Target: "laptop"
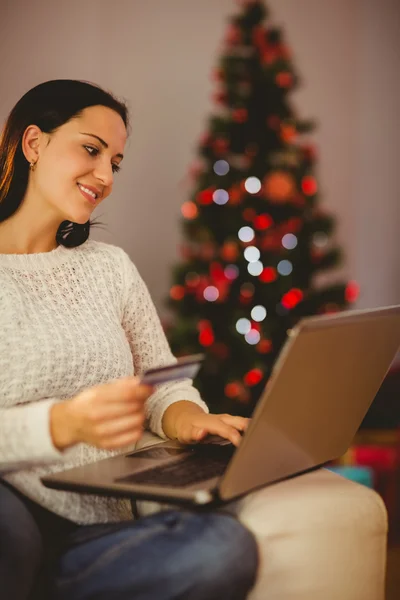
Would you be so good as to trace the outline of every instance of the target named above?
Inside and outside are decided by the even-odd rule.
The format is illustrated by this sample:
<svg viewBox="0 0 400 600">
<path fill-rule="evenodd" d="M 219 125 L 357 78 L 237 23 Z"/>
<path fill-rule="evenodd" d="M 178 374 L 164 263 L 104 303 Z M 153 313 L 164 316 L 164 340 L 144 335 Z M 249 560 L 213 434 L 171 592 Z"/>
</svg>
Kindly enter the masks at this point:
<svg viewBox="0 0 400 600">
<path fill-rule="evenodd" d="M 42 481 L 46 487 L 77 492 L 145 499 L 190 506 L 217 506 L 238 498 L 249 492 L 316 469 L 345 453 L 370 406 L 400 346 L 400 305 L 370 310 L 349 311 L 328 315 L 304 318 L 290 331 L 265 388 L 261 395 L 249 425 L 237 448 L 228 441 L 215 436 L 208 441 L 188 446 L 172 440 L 43 477 Z"/>
</svg>

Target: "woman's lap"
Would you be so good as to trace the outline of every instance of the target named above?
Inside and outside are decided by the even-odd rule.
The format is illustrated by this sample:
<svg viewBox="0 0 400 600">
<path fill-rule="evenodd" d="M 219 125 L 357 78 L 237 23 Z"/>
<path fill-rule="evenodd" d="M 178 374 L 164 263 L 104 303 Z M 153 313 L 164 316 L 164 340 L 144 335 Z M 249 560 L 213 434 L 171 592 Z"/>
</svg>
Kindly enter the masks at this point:
<svg viewBox="0 0 400 600">
<path fill-rule="evenodd" d="M 120 600 L 178 599 L 197 600 L 201 598 L 235 600 L 244 598 L 254 582 L 258 560 L 256 543 L 251 533 L 233 517 L 213 512 L 203 513 L 171 510 L 162 512 L 134 521 L 73 527 L 63 533 L 63 539 L 51 561 L 52 581 L 51 600 L 85 600 L 89 598 L 99 600 L 113 598 Z"/>
</svg>

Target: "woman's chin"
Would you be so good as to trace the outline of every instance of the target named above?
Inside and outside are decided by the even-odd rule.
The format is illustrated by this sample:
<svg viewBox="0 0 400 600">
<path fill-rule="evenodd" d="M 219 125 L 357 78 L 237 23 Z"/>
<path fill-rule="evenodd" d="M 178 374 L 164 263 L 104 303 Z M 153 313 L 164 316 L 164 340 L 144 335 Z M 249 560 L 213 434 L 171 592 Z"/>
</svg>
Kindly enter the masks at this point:
<svg viewBox="0 0 400 600">
<path fill-rule="evenodd" d="M 83 213 L 84 212 L 74 213 L 76 214 L 71 213 L 67 216 L 65 216 L 64 220 L 67 220 L 72 222 L 78 224 L 82 225 L 88 222 L 91 216 L 92 211 L 86 211 Z"/>
</svg>

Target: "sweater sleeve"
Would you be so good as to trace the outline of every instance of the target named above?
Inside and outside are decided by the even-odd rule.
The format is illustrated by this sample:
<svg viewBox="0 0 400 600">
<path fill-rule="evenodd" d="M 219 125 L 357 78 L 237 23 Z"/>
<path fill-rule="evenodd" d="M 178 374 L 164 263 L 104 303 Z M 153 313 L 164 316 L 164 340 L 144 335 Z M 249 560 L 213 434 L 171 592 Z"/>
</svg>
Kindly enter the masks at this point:
<svg viewBox="0 0 400 600">
<path fill-rule="evenodd" d="M 60 451 L 53 445 L 50 429 L 50 409 L 58 400 L 53 398 L 13 407 L 0 409 L 0 471 L 3 472 L 28 466 L 56 461 L 67 457 L 70 452 Z"/>
<path fill-rule="evenodd" d="M 147 287 L 128 255 L 123 251 L 124 274 L 123 305 L 123 319 L 122 323 L 132 352 L 135 375 L 139 376 L 147 369 L 177 362 L 176 358 L 171 351 L 155 307 Z M 167 439 L 161 425 L 163 415 L 167 407 L 175 402 L 184 400 L 191 401 L 199 405 L 205 412 L 209 412 L 207 405 L 201 398 L 199 392 L 193 385 L 192 379 L 184 379 L 156 386 L 156 390 L 148 400 L 146 408 L 146 416 L 150 430 L 157 434 L 162 438 Z"/>
</svg>

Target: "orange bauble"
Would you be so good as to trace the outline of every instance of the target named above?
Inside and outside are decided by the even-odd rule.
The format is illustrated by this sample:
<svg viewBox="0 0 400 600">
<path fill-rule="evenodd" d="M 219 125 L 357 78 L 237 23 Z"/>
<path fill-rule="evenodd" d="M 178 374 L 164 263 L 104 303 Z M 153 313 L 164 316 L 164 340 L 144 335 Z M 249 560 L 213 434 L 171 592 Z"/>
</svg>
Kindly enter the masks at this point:
<svg viewBox="0 0 400 600">
<path fill-rule="evenodd" d="M 264 190 L 266 195 L 269 200 L 275 203 L 281 203 L 289 201 L 292 198 L 296 191 L 296 184 L 294 178 L 288 173 L 284 171 L 275 171 L 264 178 Z"/>
<path fill-rule="evenodd" d="M 238 255 L 238 245 L 234 242 L 225 242 L 225 243 L 222 248 L 221 252 L 221 256 L 225 261 L 229 262 L 233 262 L 237 259 Z"/>
</svg>

